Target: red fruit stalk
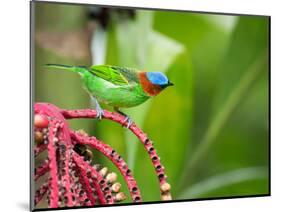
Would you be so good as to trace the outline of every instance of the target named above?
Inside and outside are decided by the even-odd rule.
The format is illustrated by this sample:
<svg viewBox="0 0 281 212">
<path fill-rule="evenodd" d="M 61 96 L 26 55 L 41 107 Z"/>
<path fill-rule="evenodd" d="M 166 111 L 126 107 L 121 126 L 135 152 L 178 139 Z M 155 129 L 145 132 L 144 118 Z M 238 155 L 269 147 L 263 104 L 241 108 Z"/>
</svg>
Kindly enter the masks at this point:
<svg viewBox="0 0 281 212">
<path fill-rule="evenodd" d="M 94 204 L 95 206 L 95 201 L 96 201 L 93 194 L 94 190 L 95 189 L 91 187 L 90 182 L 91 176 L 88 176 L 86 172 L 88 170 L 86 169 L 85 169 L 83 165 L 79 164 L 82 160 L 83 159 L 79 160 L 79 157 L 73 157 L 74 162 L 77 167 L 77 171 L 79 174 L 79 179 L 85 190 L 89 201 L 87 201 L 88 204 L 93 206 Z"/>
<path fill-rule="evenodd" d="M 156 174 L 157 174 L 160 186 L 161 196 L 162 200 L 171 200 L 170 187 L 169 183 L 167 183 L 167 177 L 165 174 L 164 166 L 161 164 L 160 159 L 154 147 L 153 148 L 153 143 L 147 136 L 144 132 L 133 123 L 129 128 L 139 139 L 148 153 L 153 165 L 155 169 Z M 91 109 L 86 109 L 82 110 L 62 110 L 61 112 L 64 116 L 66 119 L 81 118 L 95 118 L 96 116 L 96 111 Z M 126 124 L 128 123 L 124 123 L 124 117 L 121 115 L 117 113 L 106 111 L 104 111 L 104 115 L 103 118 L 111 120 L 122 125 Z"/>
<path fill-rule="evenodd" d="M 34 130 L 35 145 L 34 150 L 34 157 L 38 158 L 43 152 L 47 151 L 47 158 L 35 169 L 34 180 L 39 183 L 40 178 L 46 176 L 44 181 L 34 195 L 34 203 L 37 205 L 44 200 L 45 195 L 50 208 L 66 207 L 87 205 L 92 207 L 96 204 L 113 204 L 125 199 L 124 193 L 119 191 L 121 184 L 115 181 L 117 176 L 114 172 L 107 174 L 107 167 L 101 168 L 96 164 L 93 163 L 91 150 L 87 149 L 86 145 L 98 151 L 111 160 L 121 173 L 128 187 L 133 202 L 141 202 L 142 200 L 139 188 L 129 168 L 126 163 L 118 153 L 108 145 L 100 141 L 96 138 L 80 132 L 75 132 L 70 129 L 65 119 L 74 118 L 96 118 L 96 111 L 87 109 L 83 110 L 62 110 L 53 105 L 45 103 L 35 103 Z M 167 200 L 171 199 L 170 190 L 170 186 L 166 181 L 166 177 L 164 173 L 164 169 L 156 152 L 151 142 L 143 132 L 134 124 L 129 128 L 140 140 L 149 154 L 156 171 L 159 180 L 162 200 Z M 124 117 L 116 113 L 105 111 L 104 118 L 123 124 Z M 85 150 L 79 150 L 80 147 L 84 148 Z"/>
<path fill-rule="evenodd" d="M 94 137 L 87 137 L 80 134 L 79 133 L 71 132 L 71 136 L 77 143 L 91 146 L 93 148 L 98 150 L 114 163 L 119 170 L 120 172 L 123 176 L 126 182 L 130 192 L 133 201 L 136 202 L 141 202 L 141 198 L 139 189 L 135 180 L 133 177 L 131 172 L 126 163 L 119 154 L 109 146 L 99 141 Z"/>
<path fill-rule="evenodd" d="M 86 174 L 85 176 L 85 172 L 82 172 L 81 171 L 81 176 L 82 174 L 83 173 L 86 178 L 88 177 L 92 180 L 90 180 L 93 185 L 92 187 L 94 188 L 96 192 L 98 197 L 101 204 L 113 204 L 114 202 L 114 200 L 111 194 L 111 192 L 109 188 L 106 184 L 106 182 L 102 175 L 94 168 L 84 161 L 77 153 L 73 152 L 73 158 L 77 167 L 79 167 L 80 170 L 86 170 Z"/>
</svg>

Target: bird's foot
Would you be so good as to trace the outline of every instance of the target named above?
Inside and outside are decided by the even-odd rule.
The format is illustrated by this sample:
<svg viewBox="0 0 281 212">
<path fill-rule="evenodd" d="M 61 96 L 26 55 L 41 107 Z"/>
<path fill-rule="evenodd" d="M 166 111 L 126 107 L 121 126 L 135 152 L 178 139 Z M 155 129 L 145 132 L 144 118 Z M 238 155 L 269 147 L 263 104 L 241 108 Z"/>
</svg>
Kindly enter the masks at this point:
<svg viewBox="0 0 281 212">
<path fill-rule="evenodd" d="M 123 116 L 125 116 L 125 118 L 122 124 L 124 127 L 126 122 L 127 122 L 127 124 L 126 128 L 130 128 L 130 127 L 133 123 L 132 119 L 127 115 L 121 111 L 120 112 L 119 108 L 115 107 L 114 108 L 115 111 Z"/>
<path fill-rule="evenodd" d="M 96 107 L 96 111 L 97 113 L 96 118 L 98 118 L 100 120 L 103 118 L 104 114 L 103 108 L 102 110 L 100 107 Z"/>
<path fill-rule="evenodd" d="M 102 119 L 104 115 L 104 111 L 103 110 L 99 104 L 97 100 L 94 96 L 90 96 L 91 98 L 91 103 L 95 105 L 96 113 L 97 113 L 96 118 L 98 118 L 100 120 Z"/>
<path fill-rule="evenodd" d="M 123 122 L 123 126 L 127 121 L 127 125 L 126 127 L 128 130 L 133 123 L 132 119 L 130 117 L 126 116 L 125 120 Z"/>
</svg>

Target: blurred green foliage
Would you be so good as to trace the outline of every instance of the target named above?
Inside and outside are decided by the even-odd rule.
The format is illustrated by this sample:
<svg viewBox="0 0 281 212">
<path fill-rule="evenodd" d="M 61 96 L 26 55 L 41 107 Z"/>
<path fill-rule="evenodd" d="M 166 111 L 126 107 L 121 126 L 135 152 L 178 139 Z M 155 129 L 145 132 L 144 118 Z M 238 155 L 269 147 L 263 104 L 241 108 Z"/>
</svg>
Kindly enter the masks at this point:
<svg viewBox="0 0 281 212">
<path fill-rule="evenodd" d="M 269 131 L 268 108 L 269 101 L 268 92 L 268 34 L 269 18 L 254 16 L 237 16 L 202 14 L 188 12 L 148 11 L 137 10 L 134 19 L 124 19 L 115 14 L 107 29 L 108 33 L 106 61 L 107 64 L 138 68 L 142 70 L 164 71 L 175 85 L 139 107 L 124 110 L 148 135 L 152 139 L 165 167 L 174 199 L 184 199 L 265 194 L 269 193 L 268 164 Z M 92 63 L 88 59 L 74 60 L 36 44 L 35 59 L 35 101 L 46 101 L 68 109 L 89 107 L 89 100 L 81 85 L 78 76 L 70 73 L 45 71 L 43 67 L 44 63 L 56 63 L 76 65 L 86 65 Z M 109 144 L 121 154 L 128 163 L 140 187 L 144 201 L 158 201 L 160 194 L 155 173 L 147 153 L 130 132 L 116 124 L 106 120 L 97 123 L 90 120 L 71 121 L 71 126 L 76 129 L 82 128 Z M 76 6 L 41 3 L 36 3 L 36 33 L 41 30 L 61 31 L 69 33 L 86 26 L 86 6 Z M 118 171 L 110 162 L 95 152 L 96 158 L 113 171 Z"/>
</svg>

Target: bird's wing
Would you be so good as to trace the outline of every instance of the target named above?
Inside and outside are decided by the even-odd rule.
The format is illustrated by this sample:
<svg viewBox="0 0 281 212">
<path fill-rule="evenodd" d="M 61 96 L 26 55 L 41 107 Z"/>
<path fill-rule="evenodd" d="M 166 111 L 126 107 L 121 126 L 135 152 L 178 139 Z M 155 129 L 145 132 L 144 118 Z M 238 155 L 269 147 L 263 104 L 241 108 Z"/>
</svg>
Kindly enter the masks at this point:
<svg viewBox="0 0 281 212">
<path fill-rule="evenodd" d="M 98 77 L 99 77 L 116 85 L 129 85 L 131 81 L 132 82 L 138 82 L 137 71 L 133 69 L 124 68 L 115 66 L 101 65 L 93 65 L 95 66 L 91 66 L 89 69 L 90 72 Z"/>
</svg>

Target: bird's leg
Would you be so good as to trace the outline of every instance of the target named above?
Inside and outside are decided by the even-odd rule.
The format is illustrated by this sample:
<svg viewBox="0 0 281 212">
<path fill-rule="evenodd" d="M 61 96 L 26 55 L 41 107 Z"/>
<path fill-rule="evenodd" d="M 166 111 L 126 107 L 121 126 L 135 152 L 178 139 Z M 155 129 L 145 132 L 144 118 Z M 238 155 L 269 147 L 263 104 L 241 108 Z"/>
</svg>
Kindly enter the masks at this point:
<svg viewBox="0 0 281 212">
<path fill-rule="evenodd" d="M 98 119 L 102 119 L 103 115 L 104 115 L 104 111 L 103 110 L 99 104 L 97 100 L 94 96 L 91 96 L 92 103 L 93 101 L 95 104 L 96 109 L 95 107 L 97 113 L 97 117 Z"/>
<path fill-rule="evenodd" d="M 114 107 L 114 110 L 118 113 L 126 117 L 123 123 L 123 124 L 127 122 L 127 126 L 125 127 L 129 128 L 132 124 L 133 122 L 131 118 L 127 115 L 121 111 L 120 111 L 118 107 Z"/>
</svg>

